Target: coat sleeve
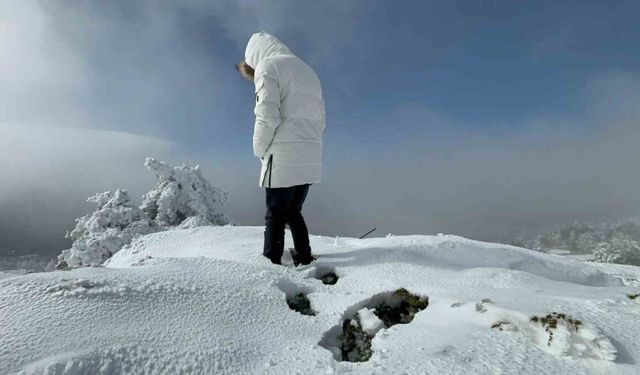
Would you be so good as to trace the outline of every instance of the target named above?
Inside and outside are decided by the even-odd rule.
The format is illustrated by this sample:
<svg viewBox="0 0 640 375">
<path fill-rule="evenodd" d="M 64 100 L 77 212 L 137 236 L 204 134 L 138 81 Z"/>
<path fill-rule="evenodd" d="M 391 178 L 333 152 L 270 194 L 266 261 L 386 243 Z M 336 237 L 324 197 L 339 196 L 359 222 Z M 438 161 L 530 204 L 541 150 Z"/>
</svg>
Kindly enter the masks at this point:
<svg viewBox="0 0 640 375">
<path fill-rule="evenodd" d="M 281 121 L 280 110 L 280 90 L 278 80 L 277 72 L 274 65 L 267 62 L 258 65 L 255 71 L 254 81 L 255 85 L 255 107 L 254 111 L 255 117 L 255 122 L 253 138 L 253 150 L 256 157 L 263 158 L 273 139 L 275 132 Z"/>
</svg>

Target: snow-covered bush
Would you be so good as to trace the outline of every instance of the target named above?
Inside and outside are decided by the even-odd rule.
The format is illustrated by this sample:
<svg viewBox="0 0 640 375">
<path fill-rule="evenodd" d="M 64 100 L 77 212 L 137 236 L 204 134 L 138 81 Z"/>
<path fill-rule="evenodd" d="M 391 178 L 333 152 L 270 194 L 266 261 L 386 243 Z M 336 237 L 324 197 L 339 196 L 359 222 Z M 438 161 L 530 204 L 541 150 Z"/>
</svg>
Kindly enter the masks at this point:
<svg viewBox="0 0 640 375">
<path fill-rule="evenodd" d="M 589 224 L 577 222 L 566 224 L 545 232 L 522 234 L 500 241 L 507 243 L 539 251 L 547 252 L 553 249 L 569 250 L 572 254 L 593 254 L 596 261 L 636 265 L 640 265 L 640 218 L 631 217 L 616 221 L 597 224 Z"/>
<path fill-rule="evenodd" d="M 154 188 L 143 196 L 143 204 L 139 207 L 133 204 L 125 190 L 109 191 L 92 196 L 87 200 L 97 205 L 96 211 L 76 220 L 76 227 L 66 235 L 73 241 L 72 247 L 59 254 L 57 268 L 64 269 L 71 267 L 91 266 L 101 264 L 124 246 L 128 244 L 137 236 L 174 228 L 188 228 L 207 225 L 227 225 L 231 221 L 217 210 L 228 200 L 228 194 L 220 189 L 212 186 L 202 175 L 198 166 L 192 168 L 187 166 L 173 167 L 166 163 L 147 157 L 145 165 L 148 169 L 154 171 L 158 180 Z"/>
<path fill-rule="evenodd" d="M 30 254 L 28 255 L 18 255 L 0 256 L 0 271 L 21 271 L 25 273 L 32 272 L 40 272 L 48 269 L 49 263 L 53 261 L 51 257 L 44 255 Z M 55 267 L 55 262 L 52 266 Z M 8 250 L 7 253 L 11 253 Z"/>
<path fill-rule="evenodd" d="M 576 253 L 587 254 L 593 253 L 598 243 L 599 236 L 594 232 L 586 232 L 579 234 L 576 240 L 574 247 L 572 248 L 572 252 Z"/>
<path fill-rule="evenodd" d="M 640 242 L 633 239 L 628 234 L 618 233 L 609 242 L 602 242 L 597 245 L 593 253 L 596 261 L 610 263 L 626 264 L 640 266 Z"/>
<path fill-rule="evenodd" d="M 58 268 L 76 267 L 98 265 L 109 258 L 123 246 L 129 243 L 137 235 L 146 234 L 155 231 L 157 227 L 142 210 L 133 204 L 125 190 L 118 189 L 114 192 L 109 191 L 89 197 L 87 201 L 95 203 L 97 207 L 96 211 L 91 214 L 76 219 L 76 227 L 65 236 L 73 241 L 72 248 L 62 251 L 58 258 L 59 262 Z"/>
<path fill-rule="evenodd" d="M 147 158 L 145 164 L 148 169 L 155 172 L 158 180 L 154 188 L 143 196 L 143 202 L 141 209 L 160 226 L 185 228 L 209 225 L 222 225 L 229 224 L 229 219 L 217 211 L 228 199 L 228 194 L 219 188 L 213 187 L 202 175 L 198 165 L 192 168 L 187 166 L 173 167 L 164 162 L 158 161 L 152 158 Z"/>
<path fill-rule="evenodd" d="M 568 250 L 572 253 L 587 254 L 591 253 L 596 244 L 602 240 L 605 236 L 604 225 L 599 226 L 576 221 L 569 224 L 564 224 L 544 233 L 539 233 L 532 236 L 530 234 L 526 240 L 524 234 L 520 238 L 521 246 L 544 252 L 554 249 L 559 249 Z"/>
</svg>

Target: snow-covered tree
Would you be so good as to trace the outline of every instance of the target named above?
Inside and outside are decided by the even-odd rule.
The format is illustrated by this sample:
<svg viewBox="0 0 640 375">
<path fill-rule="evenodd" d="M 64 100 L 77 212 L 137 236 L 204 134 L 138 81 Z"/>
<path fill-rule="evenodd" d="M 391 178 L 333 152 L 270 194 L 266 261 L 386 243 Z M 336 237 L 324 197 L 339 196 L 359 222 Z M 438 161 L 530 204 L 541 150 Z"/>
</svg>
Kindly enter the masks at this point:
<svg viewBox="0 0 640 375">
<path fill-rule="evenodd" d="M 633 239 L 628 234 L 622 233 L 617 233 L 607 242 L 602 242 L 597 245 L 596 246 L 593 253 L 596 261 L 610 263 L 627 264 L 640 266 L 640 242 Z"/>
<path fill-rule="evenodd" d="M 119 189 L 114 192 L 110 191 L 100 193 L 88 198 L 87 201 L 97 204 L 96 212 L 76 219 L 77 225 L 72 231 L 67 233 L 66 237 L 73 240 L 72 248 L 62 251 L 58 258 L 59 262 L 58 268 L 87 266 L 100 264 L 109 258 L 123 246 L 131 242 L 134 237 L 138 235 L 150 233 L 157 230 L 157 225 L 139 208 L 132 203 L 126 191 Z"/>
<path fill-rule="evenodd" d="M 133 204 L 125 190 L 110 191 L 94 195 L 87 200 L 97 205 L 96 211 L 76 220 L 76 227 L 66 235 L 73 241 L 72 248 L 63 251 L 58 257 L 58 268 L 78 267 L 101 264 L 124 246 L 128 244 L 137 236 L 174 228 L 189 228 L 207 225 L 222 225 L 229 224 L 230 220 L 217 210 L 228 200 L 228 194 L 219 188 L 212 186 L 202 175 L 198 166 L 192 168 L 187 166 L 173 167 L 166 163 L 147 157 L 145 166 L 156 173 L 157 181 L 155 187 L 143 196 L 143 204 L 139 207 Z"/>
<path fill-rule="evenodd" d="M 630 217 L 611 222 L 595 223 L 587 223 L 575 222 L 544 231 L 530 229 L 530 231 L 514 236 L 509 237 L 501 242 L 515 244 L 539 251 L 546 252 L 552 249 L 563 249 L 578 254 L 594 254 L 597 261 L 635 264 L 633 253 L 624 249 L 634 249 L 635 244 L 640 244 L 640 217 Z"/>
<path fill-rule="evenodd" d="M 26 255 L 17 255 L 7 250 L 6 254 L 0 251 L 1 256 L 0 257 L 0 271 L 15 271 L 34 272 L 38 272 L 52 269 L 47 269 L 50 262 L 54 260 L 45 255 L 32 254 Z M 53 265 L 55 268 L 55 263 Z"/>
<path fill-rule="evenodd" d="M 590 231 L 591 232 L 584 232 L 578 235 L 574 248 L 570 249 L 575 253 L 588 254 L 593 253 L 598 243 L 598 237 L 594 232 Z"/>
<path fill-rule="evenodd" d="M 590 225 L 576 221 L 574 223 L 567 225 L 563 225 L 552 237 L 557 245 L 557 248 L 561 248 L 569 250 L 573 253 L 591 253 L 590 249 L 584 249 L 580 248 L 580 245 L 585 245 L 590 246 L 589 241 L 593 242 L 593 240 L 595 229 Z"/>
<path fill-rule="evenodd" d="M 147 157 L 145 165 L 148 169 L 154 171 L 158 180 L 154 188 L 143 196 L 143 203 L 141 208 L 158 226 L 186 228 L 207 225 L 225 225 L 230 223 L 229 219 L 218 211 L 221 206 L 225 204 L 228 199 L 228 194 L 219 188 L 211 186 L 208 180 L 203 177 L 199 166 L 191 167 L 185 166 L 173 167 L 166 163 Z"/>
</svg>

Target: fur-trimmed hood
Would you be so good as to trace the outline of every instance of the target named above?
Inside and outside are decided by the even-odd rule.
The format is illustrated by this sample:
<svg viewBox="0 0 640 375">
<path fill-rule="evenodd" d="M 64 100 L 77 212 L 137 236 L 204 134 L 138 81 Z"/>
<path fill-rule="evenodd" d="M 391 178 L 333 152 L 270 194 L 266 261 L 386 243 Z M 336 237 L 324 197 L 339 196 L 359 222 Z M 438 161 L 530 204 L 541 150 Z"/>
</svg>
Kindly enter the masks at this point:
<svg viewBox="0 0 640 375">
<path fill-rule="evenodd" d="M 248 65 L 254 69 L 256 69 L 259 63 L 269 57 L 280 55 L 294 55 L 284 44 L 274 36 L 264 32 L 254 33 L 249 40 L 245 52 L 245 60 Z"/>
</svg>

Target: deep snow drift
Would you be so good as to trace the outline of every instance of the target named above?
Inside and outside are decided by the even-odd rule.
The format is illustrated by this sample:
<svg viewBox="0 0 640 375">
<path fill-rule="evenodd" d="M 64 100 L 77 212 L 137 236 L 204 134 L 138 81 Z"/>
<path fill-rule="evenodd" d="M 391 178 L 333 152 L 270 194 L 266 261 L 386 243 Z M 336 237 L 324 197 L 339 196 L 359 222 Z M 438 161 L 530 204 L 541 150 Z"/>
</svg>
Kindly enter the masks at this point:
<svg viewBox="0 0 640 375">
<path fill-rule="evenodd" d="M 453 236 L 394 236 L 366 239 L 310 237 L 317 263 L 293 269 L 290 258 L 284 257 L 285 267 L 273 265 L 261 256 L 263 228 L 224 226 L 165 231 L 140 237 L 112 257 L 105 266 L 23 275 L 0 280 L 0 373 L 141 373 L 145 372 L 314 374 L 323 373 L 493 374 L 497 373 L 640 374 L 640 297 L 630 298 L 640 293 L 640 267 L 588 263 L 504 245 L 479 242 Z M 423 303 L 408 316 L 394 307 L 390 296 L 401 287 L 412 294 L 407 297 Z M 355 359 L 364 348 L 371 357 L 360 363 L 343 359 L 344 328 L 354 333 L 350 349 Z M 381 310 L 405 323 L 384 327 Z M 292 310 L 286 300 L 295 301 L 306 314 Z M 293 246 L 288 232 L 285 246 Z"/>
</svg>

